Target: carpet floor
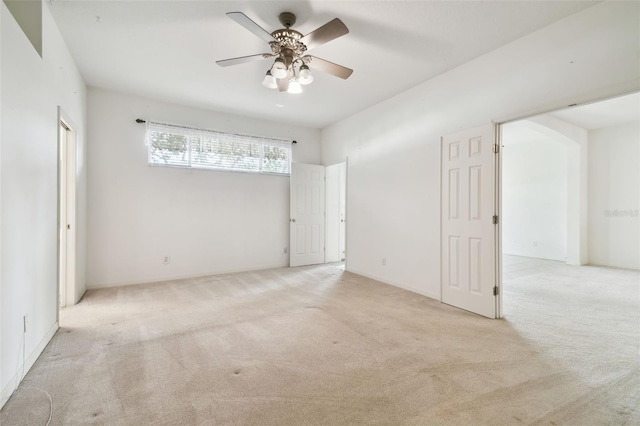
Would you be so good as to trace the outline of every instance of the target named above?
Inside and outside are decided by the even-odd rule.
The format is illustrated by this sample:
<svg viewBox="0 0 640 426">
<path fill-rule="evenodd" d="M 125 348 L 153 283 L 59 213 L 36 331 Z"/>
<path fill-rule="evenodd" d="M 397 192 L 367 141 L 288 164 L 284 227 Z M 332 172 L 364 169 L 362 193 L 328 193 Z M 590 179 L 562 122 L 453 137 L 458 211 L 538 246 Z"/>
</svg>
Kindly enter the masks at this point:
<svg viewBox="0 0 640 426">
<path fill-rule="evenodd" d="M 61 327 L 0 415 L 1 426 L 46 425 L 51 409 L 53 425 L 631 425 L 640 425 L 640 272 L 596 267 L 574 267 L 551 261 L 505 257 L 504 320 L 490 320 L 345 271 L 333 265 L 277 269 L 88 291 L 80 304 L 61 310 Z"/>
</svg>

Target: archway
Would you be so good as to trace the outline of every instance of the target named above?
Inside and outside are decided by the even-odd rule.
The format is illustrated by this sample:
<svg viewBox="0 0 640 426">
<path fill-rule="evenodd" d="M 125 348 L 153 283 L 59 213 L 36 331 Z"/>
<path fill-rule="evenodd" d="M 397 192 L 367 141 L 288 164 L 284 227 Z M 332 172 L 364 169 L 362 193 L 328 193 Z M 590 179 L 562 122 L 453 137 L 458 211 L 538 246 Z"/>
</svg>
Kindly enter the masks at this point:
<svg viewBox="0 0 640 426">
<path fill-rule="evenodd" d="M 547 202 L 565 202 L 565 223 L 561 226 L 550 224 L 539 224 L 539 230 L 529 229 L 530 233 L 541 232 L 548 242 L 547 255 L 535 255 L 544 252 L 545 247 L 538 248 L 539 241 L 532 238 L 523 243 L 534 246 L 516 248 L 515 244 L 509 245 L 508 241 L 503 242 L 506 247 L 513 247 L 524 255 L 561 260 L 572 265 L 583 265 L 588 263 L 587 216 L 587 131 L 549 115 L 543 115 L 502 125 L 502 142 L 508 151 L 511 137 L 518 134 L 530 141 L 539 141 L 539 149 L 530 151 L 527 155 L 535 153 L 546 156 L 544 160 L 538 159 L 538 168 L 545 173 L 546 185 L 537 185 L 538 197 L 544 197 L 544 191 L 548 192 L 550 198 L 553 198 L 552 193 L 556 193 L 555 200 L 547 200 Z M 562 248 L 548 234 L 562 231 L 565 235 L 565 258 L 561 259 L 558 254 Z M 564 155 L 563 160 L 567 162 L 563 166 L 564 182 L 560 181 L 558 175 L 559 166 L 552 170 L 546 170 L 544 162 L 558 165 L 559 155 Z M 530 215 L 549 216 L 551 210 L 559 211 L 560 205 L 549 205 L 547 209 L 539 205 L 539 211 L 527 211 Z M 549 186 L 554 178 L 556 182 L 566 185 L 562 200 L 558 198 L 557 189 Z M 547 142 L 547 151 L 541 154 L 542 142 Z M 503 223 L 509 220 L 508 212 L 503 213 Z M 503 199 L 503 209 L 508 207 L 509 199 Z M 509 177 L 503 175 L 503 186 Z M 554 152 L 551 148 L 554 144 L 559 149 Z M 503 167 L 505 161 L 503 150 Z"/>
</svg>

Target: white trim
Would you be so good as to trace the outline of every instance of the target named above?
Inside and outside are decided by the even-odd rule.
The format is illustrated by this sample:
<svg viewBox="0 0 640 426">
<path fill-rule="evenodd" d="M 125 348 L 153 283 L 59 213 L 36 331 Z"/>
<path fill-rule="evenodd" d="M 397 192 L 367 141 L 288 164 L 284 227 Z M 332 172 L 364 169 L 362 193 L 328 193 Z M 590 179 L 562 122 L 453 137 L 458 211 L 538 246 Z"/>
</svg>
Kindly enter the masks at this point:
<svg viewBox="0 0 640 426">
<path fill-rule="evenodd" d="M 498 289 L 498 294 L 496 298 L 496 303 L 495 318 L 499 319 L 503 318 L 503 300 L 502 261 L 502 125 L 497 123 L 493 123 L 494 127 L 494 142 L 498 147 L 498 151 L 494 157 L 494 177 L 495 181 L 494 210 L 498 218 L 498 222 L 495 226 L 494 232 L 495 280 L 495 284 Z"/>
<path fill-rule="evenodd" d="M 25 361 L 25 365 L 19 365 L 15 374 L 7 383 L 5 387 L 2 391 L 0 402 L 0 410 L 10 398 L 24 378 L 33 366 L 48 344 L 54 336 L 59 328 L 58 322 L 56 321 L 50 330 L 46 334 L 44 337 Z"/>
</svg>

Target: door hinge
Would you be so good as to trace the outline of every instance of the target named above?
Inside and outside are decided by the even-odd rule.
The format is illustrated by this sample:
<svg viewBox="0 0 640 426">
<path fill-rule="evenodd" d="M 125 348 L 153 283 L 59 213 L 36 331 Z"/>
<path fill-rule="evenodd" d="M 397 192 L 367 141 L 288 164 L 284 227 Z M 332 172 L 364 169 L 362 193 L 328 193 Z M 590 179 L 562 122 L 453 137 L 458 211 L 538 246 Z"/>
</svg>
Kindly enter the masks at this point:
<svg viewBox="0 0 640 426">
<path fill-rule="evenodd" d="M 496 215 L 494 215 L 492 220 L 493 224 L 498 224 L 498 216 Z"/>
<path fill-rule="evenodd" d="M 499 290 L 498 286 L 494 286 L 493 289 L 493 295 L 496 296 L 499 294 Z"/>
<path fill-rule="evenodd" d="M 499 153 L 499 146 L 498 144 L 494 144 L 492 147 L 493 154 L 494 153 Z"/>
</svg>

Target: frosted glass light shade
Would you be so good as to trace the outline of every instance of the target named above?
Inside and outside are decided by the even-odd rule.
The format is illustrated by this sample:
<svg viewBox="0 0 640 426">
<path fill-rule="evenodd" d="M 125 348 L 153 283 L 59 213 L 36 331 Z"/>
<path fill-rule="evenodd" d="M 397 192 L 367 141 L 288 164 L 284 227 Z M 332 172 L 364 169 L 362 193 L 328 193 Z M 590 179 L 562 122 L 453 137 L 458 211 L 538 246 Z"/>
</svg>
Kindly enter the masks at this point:
<svg viewBox="0 0 640 426">
<path fill-rule="evenodd" d="M 302 65 L 300 68 L 298 82 L 303 85 L 307 85 L 313 82 L 314 78 L 310 71 L 309 67 L 306 65 Z"/>
<path fill-rule="evenodd" d="M 275 78 L 280 79 L 285 78 L 287 75 L 287 68 L 284 62 L 281 58 L 277 58 L 274 62 L 274 63 L 271 69 L 271 73 Z"/>
<path fill-rule="evenodd" d="M 276 78 L 272 75 L 270 69 L 266 74 L 264 79 L 262 83 L 263 86 L 268 88 L 273 89 L 277 88 L 277 85 Z"/>
<path fill-rule="evenodd" d="M 302 93 L 302 88 L 301 84 L 296 80 L 298 79 L 291 79 L 289 83 L 289 88 L 288 86 L 287 92 L 293 94 L 298 94 Z"/>
</svg>

